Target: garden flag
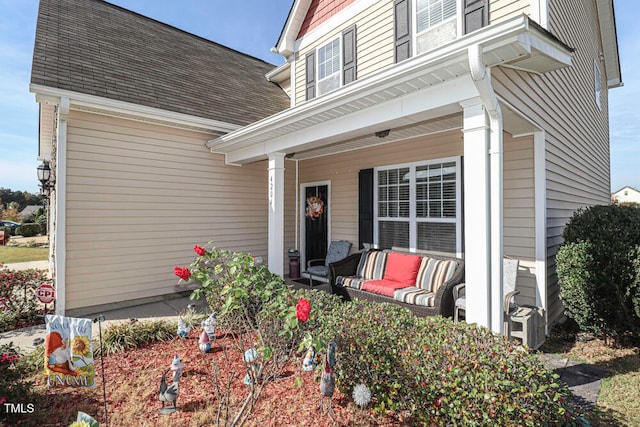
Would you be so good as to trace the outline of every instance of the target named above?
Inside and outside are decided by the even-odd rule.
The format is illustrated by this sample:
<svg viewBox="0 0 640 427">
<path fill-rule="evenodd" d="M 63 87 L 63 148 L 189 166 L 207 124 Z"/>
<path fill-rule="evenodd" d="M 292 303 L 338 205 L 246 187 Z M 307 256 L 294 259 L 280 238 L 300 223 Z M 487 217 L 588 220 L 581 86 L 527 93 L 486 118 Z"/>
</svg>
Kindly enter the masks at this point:
<svg viewBox="0 0 640 427">
<path fill-rule="evenodd" d="M 85 387 L 92 388 L 96 386 L 92 346 L 92 323 L 90 319 L 73 318 L 56 315 L 46 315 L 45 361 L 45 373 L 47 385 L 51 387 L 70 387 L 74 388 Z"/>
</svg>

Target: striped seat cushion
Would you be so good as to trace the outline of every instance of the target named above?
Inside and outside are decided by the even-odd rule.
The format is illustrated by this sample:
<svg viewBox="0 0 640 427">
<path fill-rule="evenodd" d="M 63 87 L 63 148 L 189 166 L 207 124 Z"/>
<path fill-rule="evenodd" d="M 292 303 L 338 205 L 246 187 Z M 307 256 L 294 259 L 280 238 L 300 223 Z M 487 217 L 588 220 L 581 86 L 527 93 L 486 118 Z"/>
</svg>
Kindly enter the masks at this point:
<svg viewBox="0 0 640 427">
<path fill-rule="evenodd" d="M 383 278 L 388 254 L 385 252 L 374 250 L 363 253 L 356 272 L 357 277 L 369 280 L 379 280 Z"/>
<path fill-rule="evenodd" d="M 455 273 L 457 266 L 457 261 L 453 260 L 439 260 L 428 257 L 425 256 L 422 260 L 416 280 L 416 287 L 432 293 L 435 293 L 443 283 L 447 282 Z"/>
<path fill-rule="evenodd" d="M 405 303 L 429 307 L 434 307 L 434 301 L 435 293 L 416 287 L 405 287 L 407 288 L 398 289 L 394 291 L 393 298 L 397 301 L 403 302 Z"/>
<path fill-rule="evenodd" d="M 336 279 L 336 284 L 340 286 L 353 288 L 358 290 L 361 289 L 363 283 L 368 280 L 352 276 L 338 276 Z"/>
</svg>

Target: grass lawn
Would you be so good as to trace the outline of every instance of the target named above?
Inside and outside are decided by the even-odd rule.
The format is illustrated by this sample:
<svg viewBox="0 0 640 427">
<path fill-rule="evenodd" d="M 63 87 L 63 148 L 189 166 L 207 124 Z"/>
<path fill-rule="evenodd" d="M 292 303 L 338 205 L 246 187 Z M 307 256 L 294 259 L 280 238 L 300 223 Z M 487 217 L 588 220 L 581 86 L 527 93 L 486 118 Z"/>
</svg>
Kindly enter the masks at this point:
<svg viewBox="0 0 640 427">
<path fill-rule="evenodd" d="M 552 353 L 578 361 L 595 365 L 607 369 L 607 376 L 603 379 L 595 410 L 586 416 L 594 426 L 640 426 L 640 399 L 638 399 L 640 387 L 640 347 L 616 348 L 607 347 L 601 339 L 593 339 L 582 342 L 575 340 L 575 331 L 566 330 L 564 331 L 553 331 L 550 338 L 541 349 L 545 352 Z"/>
<path fill-rule="evenodd" d="M 32 261 L 47 260 L 49 255 L 49 248 L 34 248 L 20 247 L 0 246 L 0 263 L 8 264 L 9 263 L 16 263 Z"/>
</svg>

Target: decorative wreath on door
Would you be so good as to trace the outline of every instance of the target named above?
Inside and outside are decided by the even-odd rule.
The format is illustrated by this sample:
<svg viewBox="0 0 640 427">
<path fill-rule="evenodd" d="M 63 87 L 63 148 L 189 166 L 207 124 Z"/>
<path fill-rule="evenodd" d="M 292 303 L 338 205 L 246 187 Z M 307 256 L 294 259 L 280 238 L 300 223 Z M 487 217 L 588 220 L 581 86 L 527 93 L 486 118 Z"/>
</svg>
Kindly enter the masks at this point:
<svg viewBox="0 0 640 427">
<path fill-rule="evenodd" d="M 316 217 L 317 218 L 324 213 L 324 203 L 319 197 L 313 196 L 306 199 L 307 206 L 305 216 L 310 218 L 310 219 L 315 221 Z"/>
</svg>

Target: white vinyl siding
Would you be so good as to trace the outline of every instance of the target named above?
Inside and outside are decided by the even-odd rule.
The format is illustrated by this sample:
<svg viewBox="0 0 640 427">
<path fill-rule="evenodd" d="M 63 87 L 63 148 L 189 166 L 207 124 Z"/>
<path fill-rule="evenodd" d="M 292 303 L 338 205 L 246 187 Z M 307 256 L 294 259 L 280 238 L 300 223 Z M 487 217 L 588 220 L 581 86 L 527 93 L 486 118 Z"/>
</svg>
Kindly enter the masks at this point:
<svg viewBox="0 0 640 427">
<path fill-rule="evenodd" d="M 303 47 L 295 55 L 294 72 L 292 76 L 295 80 L 295 95 L 291 95 L 295 100 L 295 106 L 305 102 L 305 83 L 306 65 L 304 60 L 306 53 L 316 49 L 321 46 L 340 36 L 345 29 L 357 25 L 356 51 L 357 59 L 357 75 L 359 80 L 394 64 L 394 53 L 393 32 L 394 28 L 393 15 L 393 2 L 377 2 L 346 22 L 322 36 L 312 43 Z"/>
<path fill-rule="evenodd" d="M 66 268 L 67 310 L 162 295 L 184 290 L 172 272 L 174 265 L 188 265 L 195 255 L 192 249 L 195 244 L 205 245 L 210 239 L 219 247 L 261 256 L 267 261 L 267 207 L 266 163 L 262 162 L 242 167 L 225 166 L 223 156 L 210 153 L 203 144 L 214 135 L 86 113 L 71 111 L 68 119 L 66 219 Z"/>
<path fill-rule="evenodd" d="M 562 315 L 563 309 L 558 296 L 559 290 L 555 268 L 555 256 L 562 239 L 562 234 L 565 224 L 576 209 L 596 204 L 606 204 L 610 202 L 610 175 L 607 90 L 603 86 L 601 94 L 602 110 L 594 103 L 593 63 L 601 50 L 595 4 L 591 2 L 550 2 L 549 19 L 551 33 L 575 49 L 571 67 L 538 76 L 510 69 L 496 68 L 492 70 L 492 82 L 497 94 L 533 120 L 546 130 L 546 170 L 548 315 L 549 323 L 553 324 Z"/>
<path fill-rule="evenodd" d="M 513 17 L 523 14 L 530 15 L 531 7 L 531 0 L 490 0 L 489 9 L 489 20 L 490 24 L 493 24 L 501 22 Z"/>
</svg>

